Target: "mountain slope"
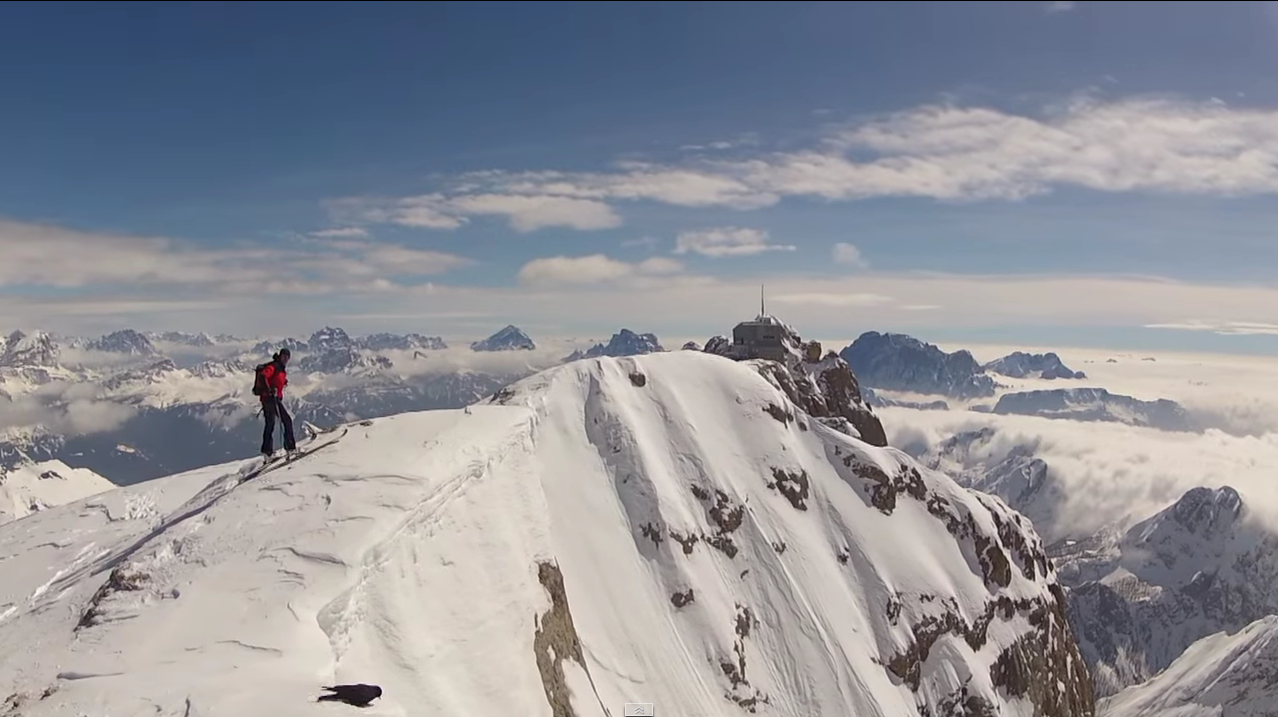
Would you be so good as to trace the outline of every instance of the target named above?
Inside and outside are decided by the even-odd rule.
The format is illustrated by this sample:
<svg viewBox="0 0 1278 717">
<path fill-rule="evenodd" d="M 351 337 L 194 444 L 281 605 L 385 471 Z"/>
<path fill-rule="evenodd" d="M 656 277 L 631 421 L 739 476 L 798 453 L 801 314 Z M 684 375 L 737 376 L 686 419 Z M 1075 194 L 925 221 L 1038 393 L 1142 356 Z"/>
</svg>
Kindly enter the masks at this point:
<svg viewBox="0 0 1278 717">
<path fill-rule="evenodd" d="M 32 513 L 80 499 L 115 488 L 113 483 L 89 470 L 81 468 L 72 468 L 57 460 L 24 464 L 9 468 L 0 467 L 0 524 L 23 517 Z"/>
<path fill-rule="evenodd" d="M 1107 717 L 1271 717 L 1275 713 L 1274 686 L 1278 676 L 1278 616 L 1271 615 L 1261 619 L 1232 634 L 1222 632 L 1211 635 L 1194 643 L 1164 671 L 1142 685 L 1131 687 L 1101 702 L 1101 714 Z"/>
<path fill-rule="evenodd" d="M 1278 535 L 1262 517 L 1251 511 L 1235 489 L 1225 486 L 1217 488 L 1198 487 L 1186 492 L 1174 504 L 1121 533 L 1107 530 L 1091 540 L 1053 547 L 1054 558 L 1061 567 L 1061 575 L 1070 577 L 1069 613 L 1081 650 L 1092 669 L 1097 696 L 1109 696 L 1128 686 L 1144 682 L 1173 663 L 1194 642 L 1220 631 L 1234 632 L 1278 609 Z"/>
<path fill-rule="evenodd" d="M 666 715 L 1092 715 L 1088 676 L 1064 622 L 1062 596 L 1032 528 L 997 499 L 976 495 L 891 449 L 874 448 L 805 416 L 752 366 L 701 353 L 673 352 L 623 359 L 585 359 L 532 376 L 465 410 L 405 414 L 355 424 L 330 447 L 232 489 L 256 461 L 243 461 L 121 489 L 0 527 L 7 580 L 0 584 L 0 643 L 27 648 L 0 652 L 0 693 L 24 700 L 24 714 L 318 714 L 328 707 L 311 703 L 320 683 L 373 682 L 386 691 L 366 714 L 530 715 L 559 717 L 616 714 L 624 702 L 651 702 Z"/>
</svg>

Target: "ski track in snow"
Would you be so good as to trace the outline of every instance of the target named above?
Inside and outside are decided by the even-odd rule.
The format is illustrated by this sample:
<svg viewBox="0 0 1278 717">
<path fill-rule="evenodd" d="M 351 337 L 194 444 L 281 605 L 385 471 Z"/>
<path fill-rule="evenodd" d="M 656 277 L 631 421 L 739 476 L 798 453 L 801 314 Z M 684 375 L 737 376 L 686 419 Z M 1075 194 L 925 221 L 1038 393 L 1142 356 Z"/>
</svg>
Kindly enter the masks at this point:
<svg viewBox="0 0 1278 717">
<path fill-rule="evenodd" d="M 261 459 L 230 463 L 114 490 L 0 527 L 1 570 L 15 578 L 0 583 L 0 642 L 25 648 L 0 654 L 0 695 L 31 694 L 24 714 L 290 715 L 329 712 L 313 702 L 321 684 L 372 682 L 386 690 L 367 715 L 552 716 L 547 680 L 561 679 L 576 717 L 616 716 L 625 702 L 653 702 L 663 714 L 740 716 L 753 697 L 760 715 L 917 715 L 917 696 L 881 664 L 910 641 L 909 624 L 954 602 L 969 621 L 991 597 L 972 556 L 920 502 L 902 495 L 892 516 L 870 506 L 866 487 L 842 467 L 852 457 L 890 473 L 904 457 L 894 450 L 870 448 L 799 414 L 802 429 L 767 412 L 787 399 L 751 368 L 716 356 L 686 352 L 625 359 L 582 360 L 516 384 L 505 404 L 407 414 L 364 422 L 329 448 L 240 483 Z M 992 621 L 989 644 L 976 650 L 954 635 L 939 638 L 921 669 L 922 694 L 945 695 L 969 674 L 982 690 L 997 652 L 1029 628 L 1020 617 Z M 931 489 L 992 527 L 982 502 L 940 476 L 926 473 Z M 1015 571 L 1003 595 L 1018 598 L 1046 595 L 1043 582 Z M 776 469 L 803 474 L 802 509 L 776 487 Z M 539 644 L 563 675 L 545 679 L 537 663 Z M 1001 715 L 1029 715 L 1029 704 L 1007 699 Z M 562 576 L 563 595 L 556 597 L 546 576 Z M 551 632 L 569 623 L 577 638 Z M 887 622 L 894 597 L 901 620 Z"/>
</svg>

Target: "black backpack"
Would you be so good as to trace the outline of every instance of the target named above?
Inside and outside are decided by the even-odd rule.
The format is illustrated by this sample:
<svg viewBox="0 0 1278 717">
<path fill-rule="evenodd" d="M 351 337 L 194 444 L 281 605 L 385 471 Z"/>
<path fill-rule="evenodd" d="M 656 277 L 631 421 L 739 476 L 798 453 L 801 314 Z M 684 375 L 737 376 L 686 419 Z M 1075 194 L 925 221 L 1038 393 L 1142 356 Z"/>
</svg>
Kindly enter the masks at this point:
<svg viewBox="0 0 1278 717">
<path fill-rule="evenodd" d="M 266 362 L 255 367 L 255 377 L 252 392 L 254 396 L 261 396 L 270 392 L 270 388 L 266 383 L 263 373 L 264 368 L 274 362 Z"/>
</svg>

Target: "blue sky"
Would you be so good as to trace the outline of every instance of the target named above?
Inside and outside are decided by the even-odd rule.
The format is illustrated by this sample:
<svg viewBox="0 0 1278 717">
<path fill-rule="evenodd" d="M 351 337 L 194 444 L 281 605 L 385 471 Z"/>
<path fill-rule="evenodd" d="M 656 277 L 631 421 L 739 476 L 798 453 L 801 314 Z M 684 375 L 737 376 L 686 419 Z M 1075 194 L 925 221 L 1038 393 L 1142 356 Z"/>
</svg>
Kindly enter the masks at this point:
<svg viewBox="0 0 1278 717">
<path fill-rule="evenodd" d="M 413 330 L 450 335 L 485 334 L 511 320 L 543 334 L 608 333 L 622 325 L 679 336 L 704 336 L 751 312 L 759 283 L 767 283 L 775 311 L 813 335 L 852 337 L 864 330 L 900 330 L 935 339 L 1268 351 L 1278 347 L 1278 11 L 1277 3 L 1005 2 L 977 3 L 14 3 L 0 5 L 0 252 L 0 324 L 74 331 L 135 327 L 303 333 L 335 321 L 355 330 Z"/>
</svg>

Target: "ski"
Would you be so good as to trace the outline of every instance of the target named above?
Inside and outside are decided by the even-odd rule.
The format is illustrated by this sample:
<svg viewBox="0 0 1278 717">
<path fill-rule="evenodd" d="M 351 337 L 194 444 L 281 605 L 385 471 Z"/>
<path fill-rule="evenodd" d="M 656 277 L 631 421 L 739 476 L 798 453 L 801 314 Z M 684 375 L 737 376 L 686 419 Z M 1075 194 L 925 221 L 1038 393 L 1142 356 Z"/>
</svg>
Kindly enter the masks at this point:
<svg viewBox="0 0 1278 717">
<path fill-rule="evenodd" d="M 275 456 L 265 460 L 260 467 L 240 478 L 237 484 L 241 484 L 281 466 L 290 464 L 321 449 L 339 442 L 349 431 L 349 427 L 344 427 L 341 433 L 336 437 L 324 442 L 319 445 L 297 450 L 293 455 Z"/>
</svg>

